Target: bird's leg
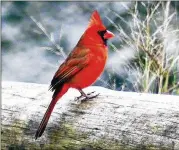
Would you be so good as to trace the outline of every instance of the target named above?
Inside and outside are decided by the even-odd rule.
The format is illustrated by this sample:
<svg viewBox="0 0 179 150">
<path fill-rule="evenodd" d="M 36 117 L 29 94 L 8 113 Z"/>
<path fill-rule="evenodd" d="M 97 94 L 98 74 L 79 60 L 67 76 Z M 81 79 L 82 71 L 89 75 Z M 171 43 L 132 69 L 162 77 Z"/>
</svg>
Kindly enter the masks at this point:
<svg viewBox="0 0 179 150">
<path fill-rule="evenodd" d="M 75 98 L 78 100 L 83 97 L 86 97 L 86 94 L 80 89 L 77 90 L 82 94 L 78 97 Z"/>
<path fill-rule="evenodd" d="M 81 89 L 79 89 L 79 93 L 80 92 L 82 97 L 86 97 L 87 98 L 88 97 L 86 93 L 85 95 L 85 92 Z"/>
<path fill-rule="evenodd" d="M 82 99 L 82 101 L 85 100 L 91 99 L 96 97 L 100 94 L 99 93 L 95 95 L 89 96 L 94 93 L 96 93 L 94 91 L 88 94 L 84 94 L 86 93 L 81 89 L 78 89 L 81 94 L 82 95 L 78 98 L 84 97 L 86 98 Z"/>
</svg>

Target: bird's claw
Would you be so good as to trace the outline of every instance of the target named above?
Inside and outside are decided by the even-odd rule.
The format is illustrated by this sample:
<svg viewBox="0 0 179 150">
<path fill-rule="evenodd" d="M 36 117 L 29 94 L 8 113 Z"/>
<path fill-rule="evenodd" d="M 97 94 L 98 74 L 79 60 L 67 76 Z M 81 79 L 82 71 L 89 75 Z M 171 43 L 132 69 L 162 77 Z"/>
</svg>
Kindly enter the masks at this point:
<svg viewBox="0 0 179 150">
<path fill-rule="evenodd" d="M 96 92 L 94 91 L 89 93 L 86 95 L 90 95 Z"/>
<path fill-rule="evenodd" d="M 81 101 L 82 102 L 93 99 L 94 98 L 95 98 L 100 95 L 100 93 L 93 95 L 91 95 L 95 93 L 95 91 L 94 91 L 92 92 L 91 92 L 85 95 L 81 95 L 81 96 L 75 98 L 76 101 Z"/>
<path fill-rule="evenodd" d="M 75 101 L 79 101 L 83 96 L 82 95 L 77 97 L 76 96 Z"/>
<path fill-rule="evenodd" d="M 87 94 L 87 96 L 82 99 L 81 102 L 87 101 L 97 97 L 97 96 L 99 96 L 99 93 L 95 95 L 92 95 L 92 96 L 88 96 L 91 95 L 92 93 Z M 94 93 L 94 92 L 93 92 Z"/>
</svg>

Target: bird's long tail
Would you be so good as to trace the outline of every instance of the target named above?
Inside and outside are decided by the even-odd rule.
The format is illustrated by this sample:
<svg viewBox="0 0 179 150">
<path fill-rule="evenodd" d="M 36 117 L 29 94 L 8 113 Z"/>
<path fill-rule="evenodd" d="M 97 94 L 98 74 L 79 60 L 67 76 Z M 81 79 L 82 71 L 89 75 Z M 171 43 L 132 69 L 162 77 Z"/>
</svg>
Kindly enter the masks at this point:
<svg viewBox="0 0 179 150">
<path fill-rule="evenodd" d="M 59 90 L 57 94 L 53 96 L 52 100 L 46 111 L 46 113 L 45 113 L 43 118 L 37 130 L 35 135 L 35 139 L 36 139 L 42 135 L 45 129 L 49 119 L 54 108 L 56 103 L 57 103 L 58 99 L 59 99 L 67 92 L 68 88 L 69 87 L 63 86 L 61 90 L 60 91 Z M 55 93 L 56 93 L 55 91 L 54 95 Z"/>
</svg>

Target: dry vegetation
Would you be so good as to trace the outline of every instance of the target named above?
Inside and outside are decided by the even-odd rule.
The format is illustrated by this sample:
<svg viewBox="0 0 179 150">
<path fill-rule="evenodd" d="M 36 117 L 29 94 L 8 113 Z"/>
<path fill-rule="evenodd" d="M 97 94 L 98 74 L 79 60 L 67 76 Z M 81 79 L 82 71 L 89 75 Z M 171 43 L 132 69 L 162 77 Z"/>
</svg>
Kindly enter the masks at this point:
<svg viewBox="0 0 179 150">
<path fill-rule="evenodd" d="M 175 10 L 171 10 L 170 1 L 166 2 L 155 2 L 151 7 L 146 6 L 146 3 L 141 2 L 142 6 L 146 11 L 146 15 L 142 16 L 139 12 L 138 5 L 137 1 L 135 5 L 135 9 L 130 11 L 130 13 L 132 20 L 131 22 L 126 22 L 122 17 L 117 14 L 120 19 L 128 26 L 129 30 L 129 34 L 118 24 L 116 24 L 110 20 L 119 32 L 122 41 L 124 45 L 128 45 L 132 49 L 136 51 L 136 59 L 132 63 L 125 65 L 129 75 L 135 70 L 135 80 L 131 81 L 134 87 L 137 92 L 162 93 L 179 94 L 179 33 L 179 29 L 177 17 L 177 13 Z"/>
</svg>

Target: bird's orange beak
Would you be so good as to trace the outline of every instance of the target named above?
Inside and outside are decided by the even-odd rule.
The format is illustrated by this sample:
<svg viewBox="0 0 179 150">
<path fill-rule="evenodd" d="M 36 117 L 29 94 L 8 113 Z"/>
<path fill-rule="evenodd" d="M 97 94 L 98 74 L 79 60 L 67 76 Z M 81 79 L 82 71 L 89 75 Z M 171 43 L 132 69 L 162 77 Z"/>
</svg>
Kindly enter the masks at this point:
<svg viewBox="0 0 179 150">
<path fill-rule="evenodd" d="M 104 35 L 104 37 L 103 35 L 104 39 L 109 39 L 114 37 L 115 35 L 111 32 L 107 30 L 107 31 Z"/>
</svg>

